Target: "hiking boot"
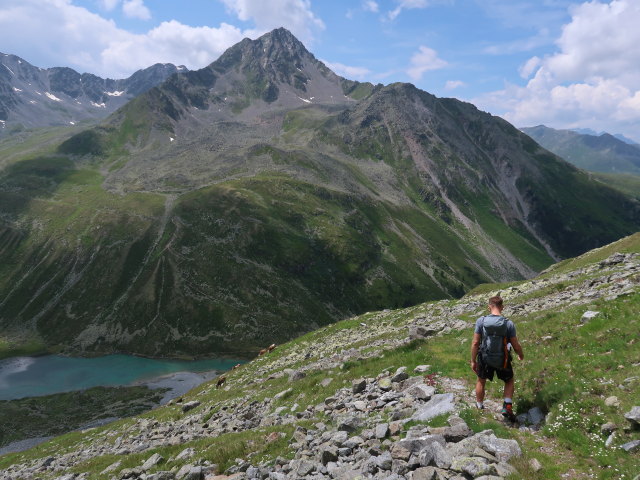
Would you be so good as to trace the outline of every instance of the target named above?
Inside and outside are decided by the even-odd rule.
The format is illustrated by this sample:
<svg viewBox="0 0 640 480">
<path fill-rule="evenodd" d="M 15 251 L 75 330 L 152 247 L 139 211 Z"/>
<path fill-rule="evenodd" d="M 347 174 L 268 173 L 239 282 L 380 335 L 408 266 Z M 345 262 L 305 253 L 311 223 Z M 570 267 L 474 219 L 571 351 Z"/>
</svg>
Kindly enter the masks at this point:
<svg viewBox="0 0 640 480">
<path fill-rule="evenodd" d="M 502 414 L 504 418 L 512 422 L 516 420 L 516 416 L 513 412 L 512 405 L 511 403 L 503 403 Z"/>
</svg>

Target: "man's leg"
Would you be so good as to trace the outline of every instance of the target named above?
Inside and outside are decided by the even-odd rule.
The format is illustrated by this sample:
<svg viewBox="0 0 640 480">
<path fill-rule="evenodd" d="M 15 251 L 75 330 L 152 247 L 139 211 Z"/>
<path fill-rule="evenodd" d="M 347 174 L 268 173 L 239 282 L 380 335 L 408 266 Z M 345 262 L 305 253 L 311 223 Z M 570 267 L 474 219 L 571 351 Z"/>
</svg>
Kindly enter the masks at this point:
<svg viewBox="0 0 640 480">
<path fill-rule="evenodd" d="M 511 377 L 509 380 L 505 381 L 504 390 L 504 398 L 508 399 L 512 399 L 514 394 L 515 382 L 514 377 Z"/>
<path fill-rule="evenodd" d="M 504 392 L 504 399 L 502 413 L 504 417 L 514 422 L 515 417 L 512 406 L 512 400 L 514 391 L 515 381 L 513 375 L 510 379 L 505 381 Z"/>
<path fill-rule="evenodd" d="M 476 401 L 481 404 L 483 402 L 485 394 L 485 389 L 486 379 L 484 379 L 479 377 L 478 376 L 475 390 L 476 396 Z"/>
</svg>

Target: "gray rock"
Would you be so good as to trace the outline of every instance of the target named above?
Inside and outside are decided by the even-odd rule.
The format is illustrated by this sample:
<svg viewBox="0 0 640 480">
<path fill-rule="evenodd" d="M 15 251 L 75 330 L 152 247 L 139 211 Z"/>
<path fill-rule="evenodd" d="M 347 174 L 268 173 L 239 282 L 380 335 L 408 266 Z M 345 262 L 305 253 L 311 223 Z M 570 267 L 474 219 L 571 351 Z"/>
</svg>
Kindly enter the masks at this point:
<svg viewBox="0 0 640 480">
<path fill-rule="evenodd" d="M 367 409 L 367 403 L 363 401 L 359 400 L 353 403 L 354 408 L 359 411 L 366 411 Z"/>
<path fill-rule="evenodd" d="M 543 468 L 541 464 L 536 458 L 532 458 L 529 462 L 530 465 L 533 471 L 537 472 L 541 470 Z"/>
<path fill-rule="evenodd" d="M 617 429 L 617 427 L 614 423 L 610 422 L 606 422 L 608 423 L 603 424 L 600 428 L 601 433 L 608 434 L 612 433 L 613 432 Z"/>
<path fill-rule="evenodd" d="M 620 406 L 620 402 L 617 396 L 611 396 L 606 398 L 604 402 L 605 406 L 612 407 L 618 407 Z"/>
<path fill-rule="evenodd" d="M 601 312 L 588 310 L 582 316 L 580 320 L 581 323 L 585 323 L 597 316 Z"/>
<path fill-rule="evenodd" d="M 312 462 L 307 460 L 300 460 L 295 470 L 297 475 L 300 477 L 304 477 L 312 472 L 316 469 L 316 465 Z"/>
<path fill-rule="evenodd" d="M 640 425 L 640 406 L 634 406 L 630 411 L 624 414 L 625 419 L 627 419 L 633 426 L 637 426 Z"/>
<path fill-rule="evenodd" d="M 416 411 L 412 417 L 413 420 L 422 421 L 428 420 L 442 414 L 451 412 L 455 410 L 454 399 L 454 393 L 446 393 L 444 394 L 436 394 L 423 406 Z"/>
<path fill-rule="evenodd" d="M 516 469 L 507 463 L 503 462 L 500 462 L 496 464 L 495 465 L 496 472 L 499 477 L 506 477 L 513 474 L 517 473 Z"/>
<path fill-rule="evenodd" d="M 165 461 L 163 457 L 157 453 L 155 453 L 145 461 L 141 468 L 144 471 L 146 471 L 157 465 L 163 461 Z"/>
<path fill-rule="evenodd" d="M 640 449 L 640 440 L 633 440 L 635 441 L 628 442 L 622 445 L 621 446 L 622 449 L 629 453 L 632 453 Z"/>
<path fill-rule="evenodd" d="M 502 439 L 498 438 L 493 434 L 487 435 L 479 434 L 479 443 L 482 448 L 488 452 L 494 455 L 502 462 L 506 462 L 514 456 L 520 456 L 522 453 L 517 441 L 508 439 Z"/>
<path fill-rule="evenodd" d="M 403 475 L 407 473 L 409 471 L 408 462 L 400 459 L 393 459 L 392 462 L 392 472 L 398 475 Z"/>
<path fill-rule="evenodd" d="M 498 459 L 481 448 L 480 447 L 476 447 L 473 452 L 472 456 L 484 458 L 490 463 L 498 463 Z"/>
<path fill-rule="evenodd" d="M 186 412 L 193 409 L 197 407 L 202 403 L 198 401 L 191 401 L 182 405 L 182 407 L 181 407 L 183 412 Z"/>
<path fill-rule="evenodd" d="M 326 466 L 330 462 L 336 462 L 338 459 L 338 448 L 333 445 L 325 445 L 321 447 L 320 446 L 319 459 L 322 464 Z"/>
<path fill-rule="evenodd" d="M 358 436 L 353 436 L 343 443 L 343 446 L 348 448 L 355 449 L 359 448 L 365 443 L 364 439 Z"/>
<path fill-rule="evenodd" d="M 430 428 L 429 431 L 430 433 L 438 435 L 442 435 L 447 442 L 451 442 L 456 443 L 464 439 L 473 435 L 473 431 L 464 423 L 462 424 L 458 424 L 451 427 Z"/>
<path fill-rule="evenodd" d="M 121 461 L 119 460 L 106 467 L 101 473 L 103 475 L 114 471 L 121 465 Z"/>
<path fill-rule="evenodd" d="M 391 378 L 389 377 L 384 377 L 380 379 L 379 379 L 377 383 L 379 388 L 384 391 L 388 391 L 391 389 L 392 383 Z"/>
<path fill-rule="evenodd" d="M 306 377 L 306 373 L 298 370 L 294 371 L 289 375 L 288 381 L 291 382 L 299 380 L 305 377 Z"/>
<path fill-rule="evenodd" d="M 406 372 L 406 367 L 402 367 L 398 368 L 391 380 L 394 383 L 399 383 L 404 381 L 408 379 L 409 377 L 407 373 Z"/>
<path fill-rule="evenodd" d="M 534 407 L 528 411 L 528 415 L 529 423 L 536 426 L 540 425 L 544 422 L 545 418 L 545 416 L 541 409 L 538 407 Z"/>
<path fill-rule="evenodd" d="M 419 373 L 425 373 L 430 370 L 431 366 L 429 365 L 419 365 L 415 367 L 414 372 Z"/>
<path fill-rule="evenodd" d="M 419 325 L 411 325 L 409 328 L 409 338 L 412 340 L 422 339 L 427 338 L 436 334 L 440 331 L 436 328 Z"/>
<path fill-rule="evenodd" d="M 411 480 L 437 480 L 435 467 L 421 467 L 412 472 Z"/>
<path fill-rule="evenodd" d="M 353 380 L 352 385 L 352 390 L 353 394 L 357 394 L 363 392 L 365 392 L 364 391 L 366 387 L 366 380 L 361 378 L 362 379 L 359 379 Z"/>
<path fill-rule="evenodd" d="M 361 423 L 360 418 L 353 416 L 350 416 L 342 418 L 338 425 L 338 431 L 353 432 L 360 427 Z"/>
<path fill-rule="evenodd" d="M 377 466 L 380 470 L 390 471 L 392 467 L 392 458 L 390 452 L 386 451 L 387 452 L 383 452 L 380 456 L 376 457 L 375 458 L 375 462 Z"/>
<path fill-rule="evenodd" d="M 414 438 L 406 438 L 395 443 L 393 447 L 397 446 L 402 448 L 406 450 L 411 454 L 418 454 L 427 447 L 429 447 L 435 443 L 437 443 L 442 446 L 444 446 L 445 442 L 443 437 L 439 435 L 425 435 L 425 436 Z"/>
<path fill-rule="evenodd" d="M 347 431 L 339 431 L 334 433 L 331 437 L 331 442 L 335 444 L 336 445 L 340 446 L 345 442 L 346 442 L 348 438 L 348 434 Z"/>
<path fill-rule="evenodd" d="M 174 480 L 175 478 L 175 473 L 174 473 L 170 471 L 160 471 L 150 475 L 147 475 L 146 480 Z"/>
<path fill-rule="evenodd" d="M 202 476 L 202 466 L 196 466 L 187 464 L 178 470 L 176 477 L 179 480 L 200 480 Z"/>
<path fill-rule="evenodd" d="M 274 399 L 277 400 L 279 400 L 289 393 L 292 392 L 292 388 L 289 388 L 285 390 L 278 393 L 274 395 Z"/>
<path fill-rule="evenodd" d="M 612 445 L 615 438 L 615 432 L 612 432 L 608 437 L 605 442 L 605 447 L 609 448 Z"/>
<path fill-rule="evenodd" d="M 467 474 L 475 478 L 484 475 L 495 473 L 493 466 L 487 463 L 486 459 L 479 457 L 459 457 L 454 459 L 451 463 L 450 469 L 458 472 Z"/>
<path fill-rule="evenodd" d="M 195 454 L 195 450 L 192 448 L 186 448 L 177 455 L 175 459 L 178 460 L 185 460 L 191 457 Z"/>
<path fill-rule="evenodd" d="M 331 378 L 324 378 L 320 383 L 320 385 L 324 388 L 325 388 L 330 384 L 332 383 L 333 379 Z"/>
<path fill-rule="evenodd" d="M 433 443 L 431 447 L 433 452 L 433 462 L 437 467 L 441 468 L 446 469 L 450 468 L 452 460 L 451 456 L 447 451 L 441 444 L 436 442 L 437 443 Z"/>
<path fill-rule="evenodd" d="M 375 438 L 382 439 L 386 438 L 389 434 L 389 424 L 385 423 L 384 424 L 380 424 L 376 425 L 375 430 Z"/>
<path fill-rule="evenodd" d="M 406 390 L 406 394 L 409 395 L 415 399 L 426 401 L 430 400 L 434 396 L 436 391 L 435 387 L 421 383 L 412 386 Z"/>
<path fill-rule="evenodd" d="M 408 460 L 411 456 L 412 452 L 407 444 L 402 444 L 398 442 L 392 446 L 390 452 L 392 459 Z"/>
</svg>

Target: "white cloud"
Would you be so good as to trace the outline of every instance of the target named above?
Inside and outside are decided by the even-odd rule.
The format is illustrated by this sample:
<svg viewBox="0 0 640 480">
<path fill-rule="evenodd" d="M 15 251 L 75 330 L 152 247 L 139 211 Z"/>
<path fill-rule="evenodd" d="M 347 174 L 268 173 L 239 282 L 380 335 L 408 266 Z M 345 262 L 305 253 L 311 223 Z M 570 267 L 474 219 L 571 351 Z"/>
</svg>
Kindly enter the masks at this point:
<svg viewBox="0 0 640 480">
<path fill-rule="evenodd" d="M 138 18 L 143 20 L 147 20 L 151 19 L 151 14 L 148 8 L 144 4 L 143 0 L 125 0 L 122 7 L 124 13 L 127 17 L 134 18 Z"/>
<path fill-rule="evenodd" d="M 121 2 L 121 0 L 100 0 L 100 5 L 105 9 L 109 11 L 110 11 L 116 8 Z"/>
<path fill-rule="evenodd" d="M 540 66 L 541 62 L 541 58 L 534 56 L 528 60 L 525 64 L 520 67 L 519 72 L 520 76 L 524 79 L 528 79 L 536 69 Z"/>
<path fill-rule="evenodd" d="M 461 87 L 466 86 L 465 82 L 457 80 L 450 80 L 445 83 L 445 87 L 443 87 L 447 90 L 453 90 Z"/>
<path fill-rule="evenodd" d="M 407 74 L 415 81 L 420 80 L 425 72 L 443 68 L 448 65 L 447 62 L 439 58 L 436 51 L 426 46 L 420 46 L 418 52 L 413 55 L 410 61 L 411 65 L 407 70 Z"/>
<path fill-rule="evenodd" d="M 372 72 L 368 69 L 363 67 L 351 66 L 345 65 L 341 63 L 333 62 L 329 62 L 325 60 L 321 60 L 324 64 L 337 74 L 348 79 L 357 79 L 361 80 L 371 75 Z"/>
<path fill-rule="evenodd" d="M 114 78 L 121 78 L 129 75 L 138 69 L 147 67 L 157 62 L 183 64 L 191 68 L 202 68 L 217 58 L 224 50 L 252 33 L 224 23 L 216 27 L 191 27 L 176 21 L 164 22 L 144 34 L 134 34 L 117 27 L 114 22 L 73 4 L 71 0 L 22 0 L 10 8 L 0 9 L 0 45 L 9 52 L 23 52 L 25 43 L 36 44 L 38 51 L 33 55 L 47 59 L 48 64 L 38 64 L 38 66 L 70 66 L 76 69 Z M 31 61 L 28 52 L 21 54 Z"/>
<path fill-rule="evenodd" d="M 323 30 L 325 26 L 321 19 L 315 16 L 311 9 L 310 0 L 271 0 L 267 1 L 261 0 L 219 0 L 242 21 L 253 21 L 258 31 L 265 32 L 280 27 L 284 27 L 291 31 L 294 35 L 304 42 L 312 42 L 317 32 Z"/>
<path fill-rule="evenodd" d="M 423 9 L 437 3 L 450 3 L 450 0 L 396 0 L 397 6 L 394 10 L 388 12 L 387 15 L 390 20 L 395 20 L 398 16 L 403 10 L 412 9 Z"/>
<path fill-rule="evenodd" d="M 640 51 L 637 47 L 640 43 L 640 3 L 636 0 L 613 0 L 608 3 L 593 0 L 571 8 L 571 21 L 564 26 L 557 42 L 558 52 L 541 59 L 534 57 L 528 60 L 520 69 L 521 77 L 530 79 L 525 86 L 506 85 L 505 89 L 474 100 L 482 107 L 497 113 L 501 111 L 506 119 L 519 126 L 529 126 L 543 123 L 558 128 L 586 127 L 615 133 L 619 132 L 637 139 L 640 128 Z"/>
<path fill-rule="evenodd" d="M 379 11 L 379 5 L 376 1 L 372 0 L 365 0 L 362 5 L 364 10 L 369 12 L 378 13 Z"/>
</svg>

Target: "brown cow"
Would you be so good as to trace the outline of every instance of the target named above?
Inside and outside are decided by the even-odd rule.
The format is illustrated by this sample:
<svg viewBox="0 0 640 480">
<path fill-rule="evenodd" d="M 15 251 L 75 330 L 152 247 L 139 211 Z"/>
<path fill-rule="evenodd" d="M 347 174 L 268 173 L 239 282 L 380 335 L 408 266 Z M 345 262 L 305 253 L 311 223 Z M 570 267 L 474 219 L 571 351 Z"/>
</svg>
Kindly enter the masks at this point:
<svg viewBox="0 0 640 480">
<path fill-rule="evenodd" d="M 268 351 L 267 349 L 263 349 L 259 351 L 258 356 L 262 356 L 266 354 Z"/>
<path fill-rule="evenodd" d="M 276 347 L 276 344 L 271 344 L 267 349 L 268 352 L 272 352 Z"/>
<path fill-rule="evenodd" d="M 219 376 L 216 383 L 216 389 L 220 388 L 226 381 L 226 376 Z"/>
</svg>

